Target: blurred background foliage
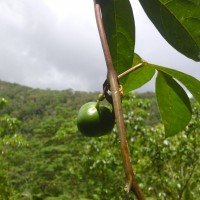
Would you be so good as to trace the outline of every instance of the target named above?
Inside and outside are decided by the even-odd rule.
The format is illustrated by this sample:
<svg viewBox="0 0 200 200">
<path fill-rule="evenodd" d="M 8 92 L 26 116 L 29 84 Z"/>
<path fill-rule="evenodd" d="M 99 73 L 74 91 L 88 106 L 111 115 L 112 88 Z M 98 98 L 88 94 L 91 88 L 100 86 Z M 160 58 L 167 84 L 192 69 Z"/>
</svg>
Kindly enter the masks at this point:
<svg viewBox="0 0 200 200">
<path fill-rule="evenodd" d="M 96 100 L 98 93 L 91 93 L 75 91 L 69 89 L 64 91 L 57 91 L 34 89 L 18 85 L 0 81 L 0 199 L 3 200 L 78 200 L 117 200 L 134 199 L 132 194 L 127 194 L 124 192 L 125 180 L 119 142 L 116 126 L 111 134 L 100 138 L 88 138 L 81 135 L 76 128 L 76 117 L 78 110 L 83 103 Z M 186 129 L 175 136 L 170 138 L 165 137 L 163 125 L 161 124 L 154 94 L 150 93 L 136 94 L 130 93 L 123 97 L 124 117 L 127 128 L 127 134 L 132 160 L 134 170 L 139 184 L 143 192 L 148 200 L 191 200 L 200 199 L 200 121 L 200 105 L 191 99 L 193 110 L 193 117 Z"/>
</svg>

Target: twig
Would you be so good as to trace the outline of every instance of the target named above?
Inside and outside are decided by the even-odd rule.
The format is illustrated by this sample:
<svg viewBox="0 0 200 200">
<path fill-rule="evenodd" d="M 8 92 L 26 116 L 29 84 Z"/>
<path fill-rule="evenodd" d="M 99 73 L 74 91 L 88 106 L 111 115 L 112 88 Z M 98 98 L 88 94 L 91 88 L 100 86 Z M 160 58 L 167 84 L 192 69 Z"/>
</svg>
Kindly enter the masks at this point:
<svg viewBox="0 0 200 200">
<path fill-rule="evenodd" d="M 144 63 L 140 63 L 134 66 L 122 73 L 118 76 L 118 79 L 120 79 L 124 77 L 130 73 L 134 71 L 143 66 Z"/>
<path fill-rule="evenodd" d="M 127 192 L 132 191 L 133 191 L 138 200 L 145 200 L 145 199 L 138 186 L 134 175 L 131 163 L 130 157 L 127 140 L 126 137 L 126 130 L 124 122 L 122 107 L 121 101 L 121 97 L 119 91 L 118 77 L 113 65 L 111 56 L 104 28 L 102 20 L 101 11 L 100 0 L 94 0 L 94 6 L 97 25 L 101 42 L 107 66 L 108 73 L 107 78 L 111 87 L 111 90 L 115 115 L 117 125 L 119 136 L 123 161 L 125 173 L 127 178 L 127 183 L 126 188 L 125 188 Z"/>
</svg>

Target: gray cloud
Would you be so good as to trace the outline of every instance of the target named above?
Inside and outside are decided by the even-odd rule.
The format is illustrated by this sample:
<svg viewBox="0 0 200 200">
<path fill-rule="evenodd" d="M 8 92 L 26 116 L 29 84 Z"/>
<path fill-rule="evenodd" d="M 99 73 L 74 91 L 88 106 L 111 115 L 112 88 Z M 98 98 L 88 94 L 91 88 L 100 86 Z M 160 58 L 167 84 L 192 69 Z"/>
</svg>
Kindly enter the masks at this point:
<svg viewBox="0 0 200 200">
<path fill-rule="evenodd" d="M 87 91 L 101 90 L 102 84 L 106 76 L 106 67 L 99 39 L 95 21 L 92 1 L 84 1 L 80 0 L 69 2 L 62 0 L 43 0 L 33 1 L 19 0 L 14 2 L 11 0 L 1 0 L 0 5 L 0 25 L 1 29 L 0 34 L 0 79 L 35 87 L 57 89 L 64 89 L 71 88 L 75 90 L 89 90 Z M 137 1 L 130 1 L 133 5 L 136 21 L 136 52 L 140 54 L 143 58 L 150 62 L 178 69 L 195 76 L 199 79 L 200 70 L 197 66 L 198 64 L 186 58 L 178 53 L 165 42 L 148 19 L 147 19 Z M 140 91 L 153 90 L 153 81 L 142 88 Z"/>
<path fill-rule="evenodd" d="M 105 65 L 96 27 L 94 19 L 82 17 L 80 12 L 79 14 L 79 18 L 74 18 L 70 15 L 60 19 L 55 14 L 47 4 L 45 1 L 27 1 L 19 0 L 17 4 L 15 5 L 10 4 L 10 1 L 2 1 L 1 3 L 11 15 L 1 14 L 0 21 L 3 32 L 0 33 L 0 40 L 1 44 L 0 51 L 1 52 L 0 59 L 1 66 L 0 69 L 0 78 L 6 80 L 20 83 L 36 87 L 46 87 L 54 89 L 61 89 L 72 88 L 78 90 L 94 90 L 101 89 L 101 85 L 105 78 L 106 71 L 104 67 Z M 93 15 L 93 11 L 90 15 Z"/>
</svg>

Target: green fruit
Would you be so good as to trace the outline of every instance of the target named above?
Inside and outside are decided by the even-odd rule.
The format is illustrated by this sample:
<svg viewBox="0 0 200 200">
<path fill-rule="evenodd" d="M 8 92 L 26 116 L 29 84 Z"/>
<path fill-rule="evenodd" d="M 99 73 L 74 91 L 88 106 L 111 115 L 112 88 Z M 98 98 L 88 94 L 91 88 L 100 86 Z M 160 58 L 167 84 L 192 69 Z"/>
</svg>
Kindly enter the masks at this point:
<svg viewBox="0 0 200 200">
<path fill-rule="evenodd" d="M 113 113 L 110 110 L 110 109 L 104 106 L 98 106 L 100 105 L 96 102 L 89 102 L 85 104 L 80 108 L 77 119 L 77 126 L 80 132 L 86 136 L 92 137 L 94 136 L 95 137 L 102 136 L 108 134 L 112 131 L 115 122 Z"/>
</svg>

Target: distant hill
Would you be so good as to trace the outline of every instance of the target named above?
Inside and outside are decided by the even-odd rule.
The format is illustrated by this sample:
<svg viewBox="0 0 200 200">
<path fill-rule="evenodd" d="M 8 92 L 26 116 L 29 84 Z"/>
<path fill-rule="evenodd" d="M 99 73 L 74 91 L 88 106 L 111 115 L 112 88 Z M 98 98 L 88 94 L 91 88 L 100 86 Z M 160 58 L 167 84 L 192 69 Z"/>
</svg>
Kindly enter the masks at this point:
<svg viewBox="0 0 200 200">
<path fill-rule="evenodd" d="M 35 89 L 17 84 L 9 83 L 4 81 L 0 81 L 0 96 L 9 99 L 10 101 L 9 105 L 3 112 L 11 115 L 19 119 L 24 122 L 22 126 L 23 131 L 27 132 L 31 132 L 34 126 L 37 126 L 38 121 L 44 120 L 46 116 L 51 116 L 55 115 L 59 107 L 63 108 L 72 114 L 77 111 L 82 104 L 88 101 L 94 101 L 97 97 L 98 93 L 82 92 L 74 91 L 70 89 L 68 90 L 59 91 L 51 90 Z"/>
<path fill-rule="evenodd" d="M 19 119 L 24 122 L 22 126 L 22 132 L 26 132 L 30 133 L 40 121 L 45 119 L 46 116 L 55 116 L 57 111 L 60 108 L 64 109 L 72 114 L 76 114 L 81 105 L 89 101 L 95 101 L 99 93 L 97 92 L 90 92 L 74 91 L 70 89 L 59 91 L 55 90 L 43 89 L 35 89 L 25 86 L 19 84 L 6 82 L 4 81 L 0 81 L 0 96 L 10 99 L 10 103 L 8 107 L 3 111 Z M 155 94 L 151 92 L 146 93 L 140 93 L 136 94 L 137 98 L 146 99 L 151 99 L 152 105 L 149 111 L 151 114 L 151 119 L 147 120 L 149 124 L 159 121 L 159 115 L 158 110 L 156 105 Z"/>
<path fill-rule="evenodd" d="M 77 108 L 83 103 L 88 101 L 92 101 L 96 99 L 98 94 L 97 92 L 84 92 L 74 91 L 71 89 L 64 90 L 60 91 L 47 89 L 35 89 L 25 86 L 23 86 L 19 84 L 6 82 L 4 81 L 0 81 L 0 96 L 3 97 L 10 99 L 10 104 L 19 108 L 20 109 L 22 109 L 21 105 L 22 106 L 26 106 L 34 104 L 39 106 L 40 103 L 41 109 L 43 109 L 49 106 L 50 105 L 65 104 L 67 108 L 69 106 L 73 109 Z"/>
</svg>

